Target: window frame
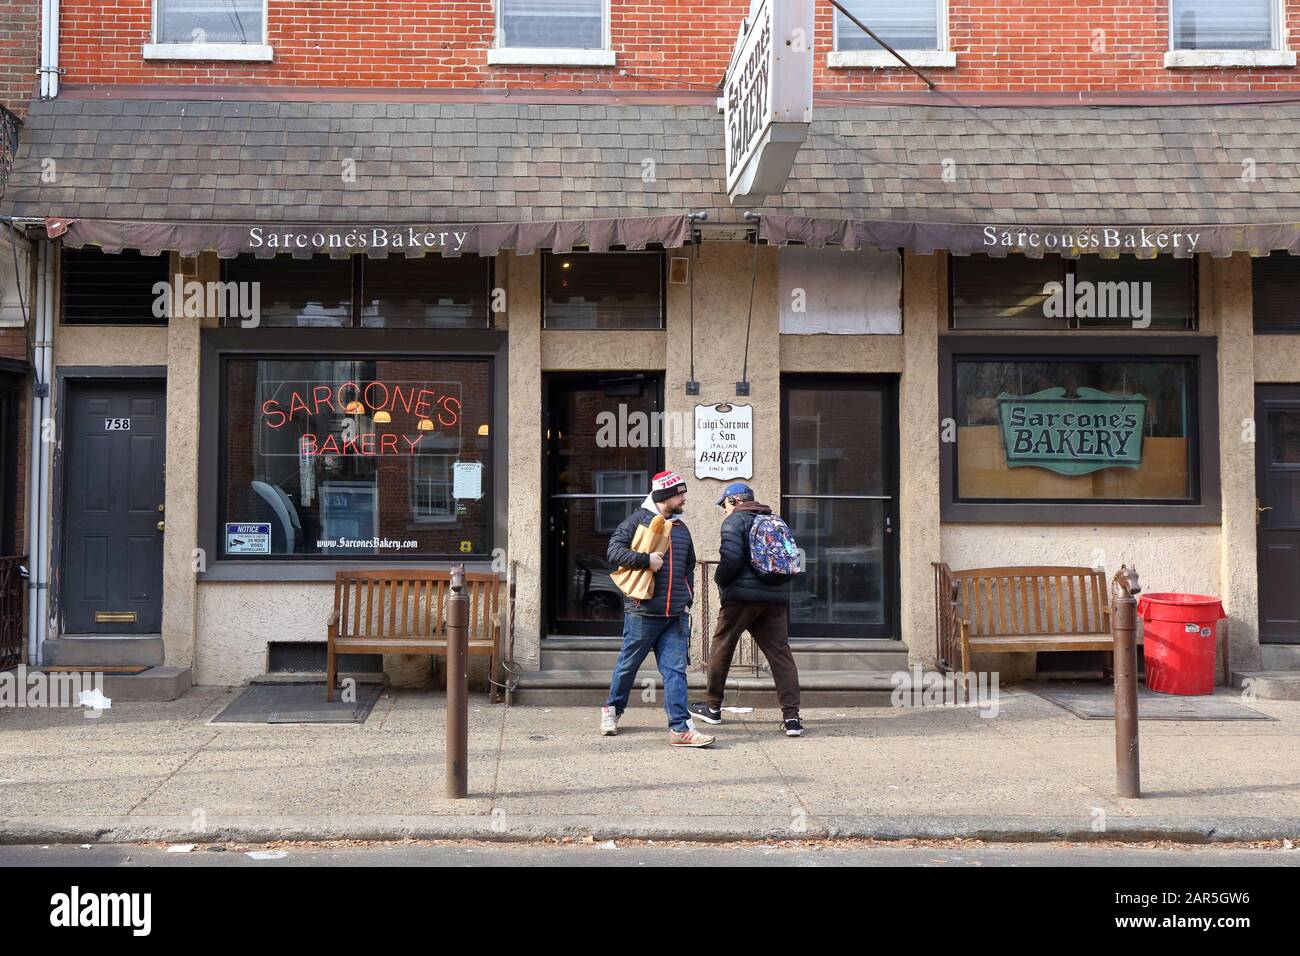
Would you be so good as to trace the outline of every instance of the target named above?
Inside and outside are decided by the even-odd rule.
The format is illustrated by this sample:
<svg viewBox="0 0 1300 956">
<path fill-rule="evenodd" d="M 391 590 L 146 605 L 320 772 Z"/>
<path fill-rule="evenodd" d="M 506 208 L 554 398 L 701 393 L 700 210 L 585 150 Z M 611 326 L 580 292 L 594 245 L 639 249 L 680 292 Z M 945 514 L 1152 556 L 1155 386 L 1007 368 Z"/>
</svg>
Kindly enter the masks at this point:
<svg viewBox="0 0 1300 956">
<path fill-rule="evenodd" d="M 940 442 L 940 516 L 943 523 L 1081 525 L 1093 524 L 1174 525 L 1216 525 L 1221 523 L 1217 349 L 1218 337 L 1186 334 L 1135 339 L 1131 335 L 1071 337 L 1062 334 L 966 335 L 946 333 L 939 337 L 939 421 L 956 423 L 956 365 L 961 360 L 1041 361 L 1046 362 L 1191 360 L 1192 372 L 1190 409 L 1195 411 L 1197 426 L 1191 435 L 1196 500 L 1186 503 L 1157 503 L 1135 500 L 1130 503 L 1048 502 L 987 502 L 956 499 L 957 441 Z"/>
<path fill-rule="evenodd" d="M 142 46 L 142 55 L 145 60 L 230 61 L 267 62 L 273 61 L 273 49 L 269 42 L 269 26 L 270 0 L 260 0 L 262 10 L 261 35 L 257 43 L 235 43 L 231 42 L 207 43 L 163 41 L 159 39 L 159 0 L 151 0 L 149 42 Z"/>
<path fill-rule="evenodd" d="M 1167 45 L 1164 61 L 1165 68 L 1260 68 L 1295 67 L 1297 60 L 1295 51 L 1288 48 L 1288 33 L 1286 21 L 1286 6 L 1284 0 L 1270 0 L 1271 21 L 1270 42 L 1269 47 L 1248 49 L 1198 48 L 1180 48 L 1176 46 L 1175 6 L 1178 0 L 1169 0 L 1166 7 L 1167 19 Z"/>
<path fill-rule="evenodd" d="M 276 328 L 251 339 L 246 330 L 235 328 L 205 328 L 200 331 L 200 381 L 198 501 L 198 545 L 208 556 L 206 567 L 195 575 L 198 581 L 333 581 L 337 570 L 356 569 L 409 568 L 414 561 L 445 568 L 463 561 L 467 570 L 492 571 L 491 551 L 506 539 L 507 525 L 501 505 L 508 493 L 508 443 L 495 439 L 508 433 L 508 365 L 506 332 L 492 330 L 322 329 Z M 384 360 L 405 359 L 486 361 L 489 367 L 489 469 L 484 485 L 488 523 L 487 554 L 421 555 L 273 555 L 253 558 L 225 555 L 220 529 L 224 496 L 226 411 L 224 398 L 225 364 L 228 359 L 292 359 L 305 357 L 326 360 L 333 358 Z"/>
<path fill-rule="evenodd" d="M 494 4 L 494 42 L 487 52 L 487 65 L 545 65 L 611 67 L 616 65 L 616 54 L 612 45 L 611 12 L 611 0 L 602 0 L 602 46 L 598 49 L 585 49 L 574 47 L 523 47 L 506 45 L 506 37 L 503 19 L 505 0 L 497 0 Z"/>
<path fill-rule="evenodd" d="M 1180 328 L 1152 324 L 1144 328 L 1120 325 L 1081 325 L 1078 317 L 1068 317 L 1061 320 L 1069 324 L 1055 328 L 1047 326 L 1027 328 L 960 328 L 956 326 L 956 269 L 952 267 L 952 257 L 947 270 L 948 288 L 948 316 L 945 334 L 1049 334 L 1073 333 L 1130 335 L 1134 333 L 1157 333 L 1167 335 L 1185 335 L 1200 331 L 1200 257 L 1192 257 L 1191 299 L 1192 310 L 1188 320 L 1190 325 Z M 1067 266 L 1064 275 L 1074 274 L 1077 278 L 1077 268 L 1081 257 L 1057 257 Z M 986 257 L 1010 259 L 1014 258 L 1010 255 L 1003 257 Z M 974 255 L 964 258 L 974 259 Z"/>
<path fill-rule="evenodd" d="M 949 27 L 949 0 L 933 0 L 936 6 L 936 47 L 932 49 L 897 49 L 914 67 L 951 68 L 956 66 L 956 52 L 951 50 Z M 871 68 L 905 69 L 907 68 L 885 49 L 851 50 L 841 50 L 839 45 L 840 37 L 839 31 L 841 17 L 838 10 L 832 13 L 832 46 L 827 56 L 827 68 Z"/>
<path fill-rule="evenodd" d="M 593 253 L 589 250 L 575 249 L 567 253 L 556 253 L 548 249 L 543 251 L 540 266 L 540 320 L 542 330 L 546 332 L 611 333 L 645 333 L 664 332 L 667 327 L 668 271 L 668 249 L 623 250 L 611 249 L 606 252 Z M 659 324 L 657 328 L 580 328 L 576 329 L 552 327 L 547 325 L 547 264 L 549 257 L 573 255 L 589 255 L 592 254 L 639 255 L 659 255 L 660 276 L 659 289 Z"/>
</svg>

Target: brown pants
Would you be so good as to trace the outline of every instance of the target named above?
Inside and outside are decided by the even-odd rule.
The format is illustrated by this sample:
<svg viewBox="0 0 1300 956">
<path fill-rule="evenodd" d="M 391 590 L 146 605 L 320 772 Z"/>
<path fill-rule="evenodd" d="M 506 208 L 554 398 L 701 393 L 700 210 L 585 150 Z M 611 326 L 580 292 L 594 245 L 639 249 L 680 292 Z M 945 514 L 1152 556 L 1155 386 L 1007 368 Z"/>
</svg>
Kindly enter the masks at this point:
<svg viewBox="0 0 1300 956">
<path fill-rule="evenodd" d="M 712 638 L 707 674 L 706 700 L 710 707 L 716 709 L 722 705 L 725 685 L 736 647 L 742 633 L 748 631 L 769 663 L 784 718 L 799 717 L 800 691 L 797 667 L 789 645 L 788 628 L 788 607 L 784 604 L 731 602 L 721 606 L 716 630 Z"/>
</svg>

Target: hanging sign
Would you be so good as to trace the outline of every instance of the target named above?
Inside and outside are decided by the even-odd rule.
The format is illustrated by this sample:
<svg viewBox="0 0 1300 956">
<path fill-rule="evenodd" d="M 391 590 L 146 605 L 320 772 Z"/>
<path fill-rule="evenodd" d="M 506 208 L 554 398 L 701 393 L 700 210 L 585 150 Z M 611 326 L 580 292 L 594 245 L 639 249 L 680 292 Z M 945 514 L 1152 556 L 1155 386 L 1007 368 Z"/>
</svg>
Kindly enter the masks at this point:
<svg viewBox="0 0 1300 956">
<path fill-rule="evenodd" d="M 716 405 L 696 405 L 694 441 L 695 465 L 695 478 L 738 479 L 751 479 L 753 475 L 753 408 L 749 405 L 733 405 L 723 403 Z"/>
<path fill-rule="evenodd" d="M 723 102 L 727 191 L 732 202 L 753 205 L 784 190 L 798 149 L 805 140 L 812 117 L 813 70 L 813 0 L 760 0 L 744 26 L 725 78 Z"/>
<path fill-rule="evenodd" d="M 1038 467 L 1068 476 L 1078 476 L 1113 467 L 1140 468 L 1146 400 L 1142 395 L 1115 396 L 1087 387 L 1078 388 L 1078 398 L 1067 398 L 1065 387 L 1054 387 L 1026 396 L 999 395 L 997 401 L 1005 455 L 1009 467 Z"/>
</svg>

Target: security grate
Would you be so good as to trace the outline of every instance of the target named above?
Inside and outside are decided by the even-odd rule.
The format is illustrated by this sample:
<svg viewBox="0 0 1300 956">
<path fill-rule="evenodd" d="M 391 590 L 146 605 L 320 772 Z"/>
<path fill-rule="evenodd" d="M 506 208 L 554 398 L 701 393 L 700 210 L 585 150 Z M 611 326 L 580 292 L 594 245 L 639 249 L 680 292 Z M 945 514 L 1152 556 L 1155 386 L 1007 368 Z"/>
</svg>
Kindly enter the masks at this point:
<svg viewBox="0 0 1300 956">
<path fill-rule="evenodd" d="M 327 661 L 327 644 L 323 642 L 273 642 L 268 645 L 268 673 L 325 673 Z M 339 656 L 339 672 L 344 673 L 380 673 L 383 669 L 383 654 L 344 654 Z"/>
</svg>

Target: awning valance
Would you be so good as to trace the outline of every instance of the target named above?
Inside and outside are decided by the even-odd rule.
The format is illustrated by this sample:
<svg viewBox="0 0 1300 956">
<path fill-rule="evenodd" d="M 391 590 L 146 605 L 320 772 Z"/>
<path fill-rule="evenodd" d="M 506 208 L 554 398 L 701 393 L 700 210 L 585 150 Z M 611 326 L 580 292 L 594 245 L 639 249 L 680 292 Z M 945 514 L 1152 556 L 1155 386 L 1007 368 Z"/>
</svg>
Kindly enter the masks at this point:
<svg viewBox="0 0 1300 956">
<path fill-rule="evenodd" d="M 301 258 L 324 254 L 339 258 L 362 253 L 371 258 L 469 255 L 494 256 L 505 248 L 525 255 L 544 250 L 564 253 L 577 249 L 606 251 L 614 247 L 637 251 L 655 245 L 673 249 L 688 243 L 692 231 L 686 215 L 656 216 L 512 223 L 434 224 L 329 224 L 177 222 L 52 218 L 45 221 L 47 235 L 73 248 L 96 246 L 110 253 L 128 249 L 150 254 L 174 251 L 188 257 L 211 251 L 226 259 L 244 253 L 267 258 L 286 253 Z"/>
<path fill-rule="evenodd" d="M 853 250 L 863 247 L 906 250 L 926 254 L 942 250 L 956 255 L 986 254 L 999 257 L 1018 252 L 1035 259 L 1047 254 L 1058 254 L 1071 258 L 1091 253 L 1105 257 L 1130 255 L 1149 259 L 1163 254 L 1185 259 L 1203 252 L 1219 258 L 1243 251 L 1259 257 L 1278 250 L 1300 255 L 1300 224 L 1137 226 L 1078 225 L 972 224 L 854 220 L 769 214 L 762 217 L 759 235 L 771 245 L 798 243 L 817 248 L 831 245 Z"/>
</svg>

